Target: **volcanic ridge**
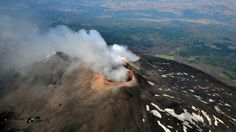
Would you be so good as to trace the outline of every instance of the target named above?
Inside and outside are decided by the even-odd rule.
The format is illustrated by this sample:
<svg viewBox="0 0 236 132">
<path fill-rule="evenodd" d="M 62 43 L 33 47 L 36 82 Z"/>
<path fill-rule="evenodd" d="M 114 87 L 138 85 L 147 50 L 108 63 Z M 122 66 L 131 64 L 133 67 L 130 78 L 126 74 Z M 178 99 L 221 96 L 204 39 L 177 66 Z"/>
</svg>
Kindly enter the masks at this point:
<svg viewBox="0 0 236 132">
<path fill-rule="evenodd" d="M 141 56 L 138 61 L 125 63 L 124 66 L 128 71 L 128 79 L 124 82 L 117 82 L 106 79 L 106 77 L 90 68 L 78 58 L 73 58 L 61 52 L 57 53 L 43 60 L 28 66 L 26 69 L 22 69 L 24 73 L 19 73 L 15 71 L 9 71 L 1 75 L 1 88 L 6 90 L 1 92 L 0 105 L 0 130 L 3 131 L 92 131 L 113 131 L 117 132 L 126 131 L 163 131 L 167 132 L 176 131 L 223 131 L 227 130 L 232 131 L 236 131 L 236 91 L 234 87 L 230 87 L 210 76 L 194 68 L 176 62 L 149 56 Z"/>
</svg>

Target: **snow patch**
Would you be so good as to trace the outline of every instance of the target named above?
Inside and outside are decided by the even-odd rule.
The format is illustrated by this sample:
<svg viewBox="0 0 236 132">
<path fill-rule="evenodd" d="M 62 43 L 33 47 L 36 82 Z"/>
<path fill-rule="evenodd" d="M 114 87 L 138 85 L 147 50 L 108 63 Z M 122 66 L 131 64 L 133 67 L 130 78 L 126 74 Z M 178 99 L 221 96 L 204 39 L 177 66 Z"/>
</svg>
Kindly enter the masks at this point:
<svg viewBox="0 0 236 132">
<path fill-rule="evenodd" d="M 195 113 L 190 114 L 186 109 L 184 109 L 184 113 L 179 114 L 179 115 L 175 113 L 176 112 L 172 109 L 166 108 L 165 111 L 174 117 L 175 117 L 179 120 L 185 122 L 183 121 L 188 121 L 193 124 L 195 124 L 194 121 L 197 122 L 203 122 L 204 124 L 204 121 L 202 117 L 202 116 L 199 115 Z"/>
<path fill-rule="evenodd" d="M 196 95 L 193 96 L 197 98 L 197 100 L 198 100 L 202 102 L 203 103 L 207 104 L 209 103 L 203 100 L 202 99 L 200 96 Z"/>
<path fill-rule="evenodd" d="M 202 114 L 205 116 L 208 121 L 209 125 L 213 124 L 212 123 L 210 116 L 205 112 L 206 111 L 201 110 Z"/>
<path fill-rule="evenodd" d="M 149 105 L 146 105 L 146 110 L 149 111 L 150 111 L 150 109 Z"/>
<path fill-rule="evenodd" d="M 165 78 L 169 76 L 171 77 L 175 77 L 172 75 L 175 73 L 171 73 L 167 74 L 164 74 L 160 76 L 164 78 Z"/>
<path fill-rule="evenodd" d="M 195 91 L 191 89 L 188 90 L 191 91 L 193 93 Z"/>
<path fill-rule="evenodd" d="M 198 111 L 198 109 L 194 106 L 191 107 L 191 108 L 196 111 Z"/>
<path fill-rule="evenodd" d="M 155 85 L 153 82 L 149 81 L 148 82 L 149 84 L 153 86 Z"/>
<path fill-rule="evenodd" d="M 151 110 L 150 113 L 151 113 L 155 116 L 159 118 L 161 118 L 161 114 L 156 110 Z"/>
<path fill-rule="evenodd" d="M 207 100 L 211 103 L 216 101 L 215 100 L 211 99 Z"/>
<path fill-rule="evenodd" d="M 142 122 L 145 122 L 145 118 L 142 118 Z"/>
<path fill-rule="evenodd" d="M 227 95 L 232 96 L 232 93 L 228 93 L 226 92 Z"/>
<path fill-rule="evenodd" d="M 183 73 L 184 75 L 188 75 L 188 73 L 184 72 Z"/>
<path fill-rule="evenodd" d="M 201 98 L 201 97 L 196 95 L 193 96 L 196 97 L 199 101 Z"/>
<path fill-rule="evenodd" d="M 171 95 L 163 94 L 162 94 L 162 96 L 163 96 L 171 98 L 176 98 L 172 96 Z"/>
<path fill-rule="evenodd" d="M 187 132 L 187 127 L 185 126 L 183 126 L 183 131 L 186 132 Z"/>
<path fill-rule="evenodd" d="M 224 112 L 220 110 L 220 108 L 216 105 L 215 104 L 214 109 L 220 114 L 224 114 Z"/>
<path fill-rule="evenodd" d="M 169 129 L 165 126 L 159 121 L 157 121 L 159 126 L 161 126 L 164 130 L 166 132 L 171 132 L 170 129 Z"/>
<path fill-rule="evenodd" d="M 160 108 L 160 107 L 155 104 L 151 102 L 151 105 L 155 107 L 158 111 L 164 112 L 164 110 Z"/>
<path fill-rule="evenodd" d="M 218 123 L 220 123 L 224 124 L 224 122 L 220 119 L 213 115 L 214 119 L 214 125 L 217 126 L 218 126 Z"/>
<path fill-rule="evenodd" d="M 184 75 L 180 72 L 175 73 L 178 75 Z"/>
<path fill-rule="evenodd" d="M 168 76 L 166 75 L 161 75 L 161 77 L 166 78 Z"/>
<path fill-rule="evenodd" d="M 199 101 L 203 102 L 201 103 L 209 104 L 209 103 L 205 101 L 200 99 Z"/>
<path fill-rule="evenodd" d="M 223 105 L 230 107 L 232 107 L 230 104 L 226 103 Z"/>
<path fill-rule="evenodd" d="M 189 93 L 187 91 L 183 90 L 181 91 L 184 93 Z"/>
</svg>

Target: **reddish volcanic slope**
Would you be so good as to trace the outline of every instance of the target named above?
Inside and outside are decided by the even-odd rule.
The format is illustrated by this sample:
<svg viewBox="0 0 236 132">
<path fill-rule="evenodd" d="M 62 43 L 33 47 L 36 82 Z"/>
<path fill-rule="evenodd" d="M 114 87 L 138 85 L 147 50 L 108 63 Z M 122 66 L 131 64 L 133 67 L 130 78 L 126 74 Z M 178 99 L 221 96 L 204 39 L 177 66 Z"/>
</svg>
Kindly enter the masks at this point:
<svg viewBox="0 0 236 132">
<path fill-rule="evenodd" d="M 106 89 L 120 87 L 131 87 L 135 85 L 136 85 L 137 82 L 135 81 L 137 81 L 134 74 L 132 70 L 129 70 L 128 72 L 129 80 L 126 82 L 112 82 L 107 80 L 103 75 L 96 73 L 94 73 L 94 78 L 92 84 L 92 88 L 95 88 L 99 86 L 100 87 L 103 89 Z"/>
</svg>

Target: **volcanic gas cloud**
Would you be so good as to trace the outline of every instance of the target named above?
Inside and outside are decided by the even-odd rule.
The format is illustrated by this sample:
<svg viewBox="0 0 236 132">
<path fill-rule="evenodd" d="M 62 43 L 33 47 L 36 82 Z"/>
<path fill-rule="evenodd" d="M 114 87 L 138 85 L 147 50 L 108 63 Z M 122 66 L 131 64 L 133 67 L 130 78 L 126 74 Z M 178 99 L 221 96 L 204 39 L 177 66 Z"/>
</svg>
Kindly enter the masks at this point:
<svg viewBox="0 0 236 132">
<path fill-rule="evenodd" d="M 75 33 L 78 38 L 78 43 L 77 41 L 78 49 L 77 56 L 85 62 L 89 67 L 98 72 L 102 74 L 109 80 L 120 82 L 122 82 L 126 81 L 128 77 L 127 73 L 129 73 L 127 69 L 123 67 L 123 63 L 124 59 L 125 59 L 129 61 L 134 61 L 138 60 L 138 57 L 127 49 L 127 47 L 115 44 L 110 46 L 108 46 L 100 34 L 95 30 L 86 31 L 84 30 L 80 30 L 79 32 Z"/>
<path fill-rule="evenodd" d="M 102 74 L 109 80 L 115 81 L 118 82 L 123 82 L 127 80 L 128 78 L 128 71 L 123 65 L 124 60 L 133 61 L 135 61 L 139 59 L 138 57 L 127 49 L 127 47 L 115 44 L 110 46 L 108 46 L 100 34 L 100 33 L 95 30 L 93 30 L 87 31 L 82 29 L 78 32 L 71 32 L 71 35 L 75 35 L 77 39 L 77 48 L 73 50 L 77 50 L 76 55 L 78 57 L 84 62 L 91 68 L 96 71 Z"/>
<path fill-rule="evenodd" d="M 28 64 L 43 58 L 48 54 L 52 54 L 57 51 L 61 51 L 72 56 L 77 57 L 83 62 L 87 64 L 89 68 L 105 76 L 109 80 L 119 82 L 125 82 L 128 78 L 128 69 L 124 68 L 122 64 L 124 59 L 128 61 L 135 61 L 140 58 L 134 54 L 130 51 L 124 46 L 116 44 L 112 45 L 107 45 L 107 44 L 99 32 L 95 30 L 89 30 L 89 31 L 82 29 L 77 32 L 73 31 L 65 26 L 58 26 L 54 28 L 49 29 L 46 31 L 41 31 L 39 27 L 33 23 L 14 19 L 9 17 L 1 17 L 0 20 L 0 37 L 2 42 L 0 46 L 9 51 L 7 53 L 0 50 L 0 55 L 4 55 L 7 61 L 1 60 L 4 64 L 9 63 L 13 65 L 22 65 Z"/>
</svg>

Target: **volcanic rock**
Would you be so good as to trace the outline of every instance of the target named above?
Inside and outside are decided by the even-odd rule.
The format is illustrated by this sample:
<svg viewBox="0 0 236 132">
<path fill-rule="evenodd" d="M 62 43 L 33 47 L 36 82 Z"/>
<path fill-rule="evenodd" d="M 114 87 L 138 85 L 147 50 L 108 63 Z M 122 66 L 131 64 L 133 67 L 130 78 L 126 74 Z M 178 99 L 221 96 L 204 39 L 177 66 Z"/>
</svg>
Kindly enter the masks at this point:
<svg viewBox="0 0 236 132">
<path fill-rule="evenodd" d="M 236 113 L 235 109 L 236 95 L 236 91 L 234 87 L 230 87 L 210 76 L 194 68 L 175 62 L 148 56 L 142 56 L 140 60 L 133 63 L 129 62 L 125 65 L 131 72 L 132 79 L 127 82 L 121 83 L 110 82 L 101 75 L 90 69 L 82 62 L 79 59 L 70 57 L 61 52 L 57 52 L 56 54 L 39 62 L 33 64 L 27 67 L 24 73 L 13 79 L 9 79 L 9 81 L 5 87 L 14 87 L 14 89 L 5 93 L 1 98 L 0 103 L 0 130 L 3 131 L 69 131 L 135 131 L 184 131 L 236 131 Z"/>
</svg>

